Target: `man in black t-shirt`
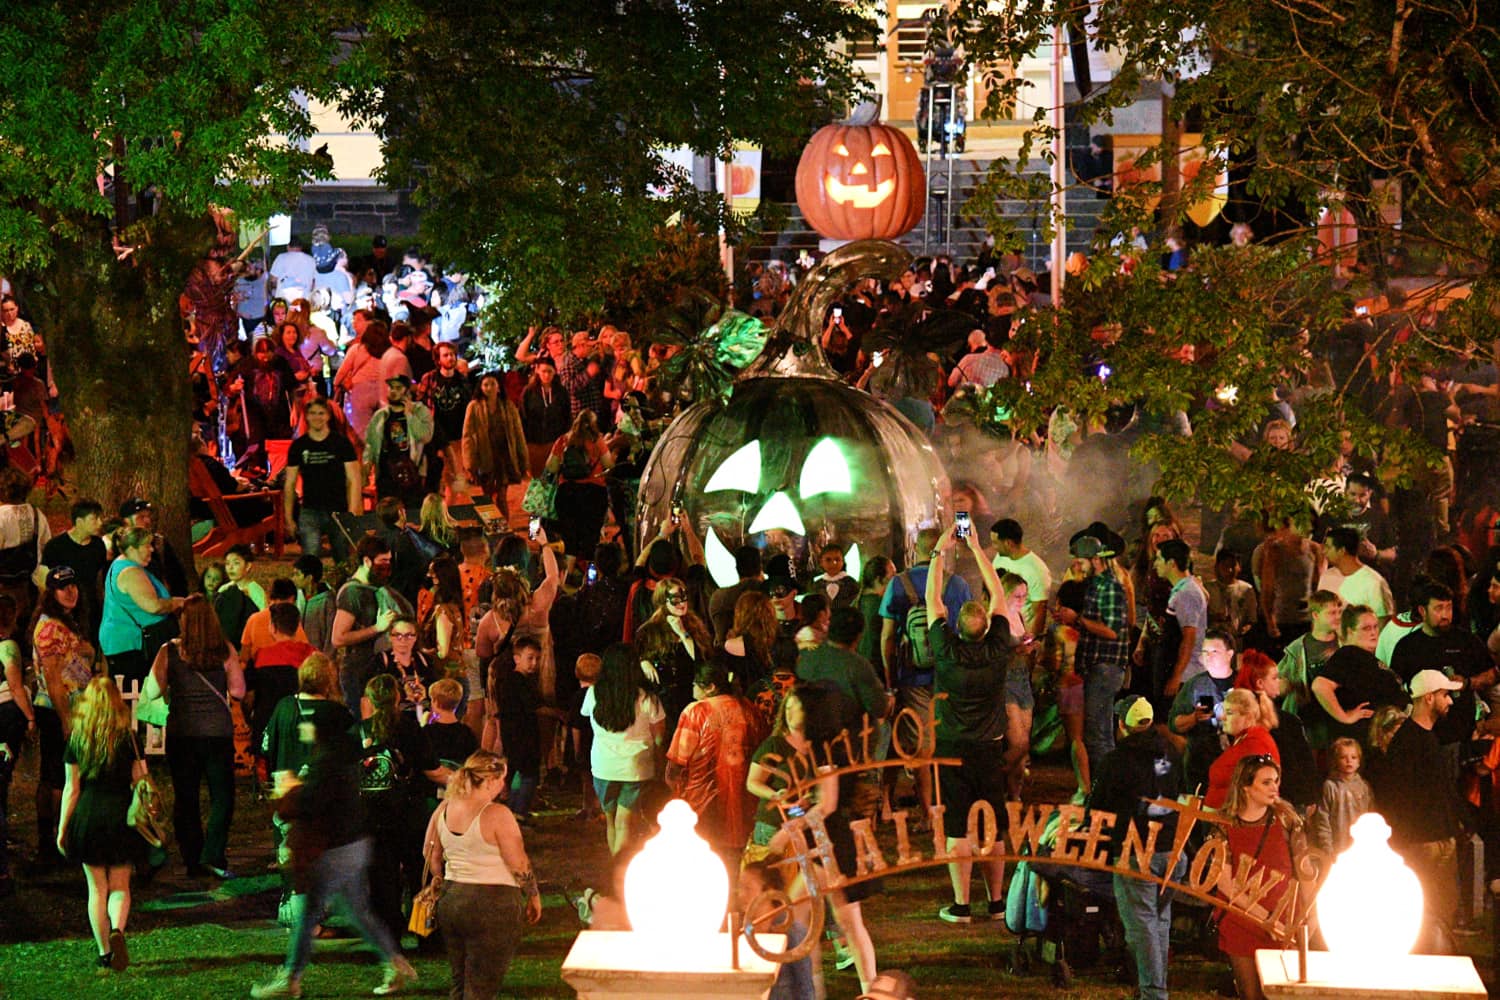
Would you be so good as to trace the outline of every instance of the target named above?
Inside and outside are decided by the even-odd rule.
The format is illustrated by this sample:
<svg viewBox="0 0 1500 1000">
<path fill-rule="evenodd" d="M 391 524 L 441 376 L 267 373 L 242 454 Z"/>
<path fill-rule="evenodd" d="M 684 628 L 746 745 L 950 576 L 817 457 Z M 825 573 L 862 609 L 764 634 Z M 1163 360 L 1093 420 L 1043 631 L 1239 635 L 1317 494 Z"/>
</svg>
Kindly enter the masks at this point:
<svg viewBox="0 0 1500 1000">
<path fill-rule="evenodd" d="M 1434 731 L 1451 709 L 1451 697 L 1461 685 L 1435 670 L 1420 670 L 1412 679 L 1410 690 L 1412 701 L 1411 717 L 1398 728 L 1385 754 L 1370 754 L 1368 779 L 1375 797 L 1375 808 L 1391 826 L 1390 844 L 1420 879 L 1424 893 L 1423 927 L 1416 951 L 1426 954 L 1451 954 L 1451 931 L 1458 904 L 1457 838 L 1462 834 L 1461 805 L 1451 774 L 1444 778 L 1448 763 Z"/>
<path fill-rule="evenodd" d="M 473 396 L 469 378 L 459 367 L 459 357 L 451 344 L 439 344 L 433 351 L 437 366 L 422 376 L 415 390 L 416 398 L 426 404 L 433 414 L 434 434 L 430 451 L 441 454 L 441 476 L 449 491 L 447 498 L 450 504 L 466 502 L 471 498 L 454 490 L 454 479 L 463 480 L 462 449 L 462 432 L 468 404 Z"/>
<path fill-rule="evenodd" d="M 935 698 L 937 756 L 960 757 L 961 766 L 939 769 L 941 797 L 946 808 L 943 819 L 949 854 L 967 859 L 974 847 L 966 837 L 970 807 L 977 801 L 987 801 L 995 811 L 998 830 L 1006 828 L 1006 815 L 1005 682 L 1013 645 L 998 575 L 971 530 L 966 539 L 981 573 L 990 601 L 988 606 L 972 599 L 956 610 L 956 636 L 948 628 L 949 611 L 943 603 L 944 565 L 957 541 L 951 524 L 940 539 L 927 575 L 925 602 L 928 612 L 928 636 L 934 659 L 934 695 L 945 694 L 947 698 Z M 949 864 L 955 900 L 939 910 L 940 919 L 952 923 L 970 923 L 969 887 L 972 863 L 966 860 Z M 1004 862 L 988 859 L 983 863 L 991 918 L 1004 911 Z"/>
<path fill-rule="evenodd" d="M 79 603 L 75 615 L 89 642 L 96 642 L 102 607 L 102 579 L 110 556 L 102 539 L 102 505 L 93 500 L 83 499 L 74 503 L 71 512 L 72 525 L 67 532 L 57 535 L 47 542 L 42 551 L 42 564 L 50 568 L 68 566 L 73 570 L 78 584 Z"/>
<path fill-rule="evenodd" d="M 1449 587 L 1436 581 L 1422 579 L 1414 589 L 1413 604 L 1420 627 L 1412 630 L 1397 643 L 1391 659 L 1391 669 L 1403 683 L 1408 683 L 1422 670 L 1437 670 L 1463 686 L 1452 694 L 1452 707 L 1440 717 L 1432 730 L 1438 742 L 1445 745 L 1459 744 L 1469 738 L 1476 715 L 1475 691 L 1485 691 L 1494 684 L 1500 674 L 1493 665 L 1484 642 L 1465 629 L 1453 627 L 1453 596 Z"/>
<path fill-rule="evenodd" d="M 388 402 L 372 416 L 365 433 L 365 461 L 374 468 L 377 496 L 398 496 L 412 515 L 419 511 L 425 492 L 426 448 L 433 439 L 434 429 L 432 413 L 426 406 L 411 397 L 412 382 L 408 376 L 399 374 L 386 380 Z"/>
<path fill-rule="evenodd" d="M 1183 767 L 1186 788 L 1191 791 L 1207 788 L 1209 767 L 1221 753 L 1220 730 L 1224 697 L 1233 686 L 1235 646 L 1231 637 L 1221 629 L 1211 629 L 1206 633 L 1201 653 L 1205 669 L 1181 686 L 1172 704 L 1168 721 L 1174 733 L 1186 736 L 1187 744 Z"/>
<path fill-rule="evenodd" d="M 284 484 L 284 505 L 287 530 L 297 535 L 304 554 L 320 555 L 324 534 L 329 538 L 335 561 L 344 563 L 350 555 L 350 540 L 334 520 L 334 514 L 345 513 L 357 516 L 363 511 L 363 475 L 358 456 L 348 438 L 334 428 L 331 404 L 320 398 L 309 402 L 306 407 L 307 433 L 295 439 L 289 449 Z M 302 482 L 302 504 L 299 512 L 296 506 L 296 488 L 299 476 Z"/>
</svg>

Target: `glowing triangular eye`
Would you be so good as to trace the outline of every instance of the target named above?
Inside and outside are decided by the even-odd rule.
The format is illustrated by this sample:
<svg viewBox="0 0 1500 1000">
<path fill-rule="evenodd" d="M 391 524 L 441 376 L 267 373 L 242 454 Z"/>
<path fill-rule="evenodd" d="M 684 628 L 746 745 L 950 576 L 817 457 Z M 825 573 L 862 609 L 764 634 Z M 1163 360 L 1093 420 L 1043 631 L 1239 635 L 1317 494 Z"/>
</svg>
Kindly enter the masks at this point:
<svg viewBox="0 0 1500 1000">
<path fill-rule="evenodd" d="M 734 490 L 749 493 L 759 493 L 761 462 L 761 450 L 759 440 L 754 440 L 738 449 L 723 462 L 712 475 L 704 488 L 704 492 Z"/>
<path fill-rule="evenodd" d="M 829 493 L 847 494 L 852 492 L 851 473 L 846 456 L 834 438 L 822 438 L 809 452 L 803 465 L 799 490 L 801 497 L 805 500 L 817 495 Z"/>
<path fill-rule="evenodd" d="M 798 535 L 806 535 L 805 528 L 794 504 L 784 491 L 777 491 L 768 500 L 755 517 L 748 530 L 749 535 L 780 528 Z"/>
<path fill-rule="evenodd" d="M 719 539 L 716 531 L 711 525 L 706 532 L 704 551 L 705 561 L 710 574 L 719 587 L 729 587 L 738 582 L 739 576 L 733 556 Z"/>
<path fill-rule="evenodd" d="M 844 144 L 840 143 L 834 149 L 834 154 L 841 156 L 849 156 L 849 151 Z"/>
<path fill-rule="evenodd" d="M 871 153 L 872 156 L 888 156 L 892 155 L 891 151 L 885 143 L 881 142 L 876 144 Z"/>
</svg>

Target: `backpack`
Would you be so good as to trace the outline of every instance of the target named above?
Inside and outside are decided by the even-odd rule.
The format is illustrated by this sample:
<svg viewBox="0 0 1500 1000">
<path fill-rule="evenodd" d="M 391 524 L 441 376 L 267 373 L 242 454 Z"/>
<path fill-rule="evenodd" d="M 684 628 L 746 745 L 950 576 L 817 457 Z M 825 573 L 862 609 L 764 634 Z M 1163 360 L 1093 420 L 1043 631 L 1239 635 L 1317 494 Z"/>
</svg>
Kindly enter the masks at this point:
<svg viewBox="0 0 1500 1000">
<path fill-rule="evenodd" d="M 932 683 L 935 660 L 928 633 L 928 616 L 925 604 L 916 593 L 908 572 L 903 572 L 897 577 L 910 604 L 898 636 L 897 665 L 895 680 L 898 686 L 926 685 Z"/>
<path fill-rule="evenodd" d="M 19 586 L 29 580 L 38 563 L 38 543 L 40 512 L 33 506 L 33 528 L 30 536 L 14 546 L 0 550 L 0 582 Z"/>
<path fill-rule="evenodd" d="M 444 547 L 408 526 L 402 529 L 422 562 L 428 564 L 445 553 Z"/>
<path fill-rule="evenodd" d="M 1015 935 L 1044 932 L 1047 928 L 1047 909 L 1042 895 L 1045 885 L 1035 871 L 1030 862 L 1022 861 L 1017 863 L 1006 894 L 1005 907 L 1005 924 L 1008 931 Z"/>
<path fill-rule="evenodd" d="M 407 784 L 404 772 L 404 759 L 400 752 L 389 743 L 376 743 L 364 748 L 360 760 L 359 792 L 361 796 L 380 798 L 398 796 L 405 792 Z"/>
<path fill-rule="evenodd" d="M 570 443 L 564 450 L 559 471 L 561 478 L 565 480 L 576 481 L 589 479 L 593 474 L 593 463 L 590 459 L 586 448 L 579 444 Z"/>
</svg>

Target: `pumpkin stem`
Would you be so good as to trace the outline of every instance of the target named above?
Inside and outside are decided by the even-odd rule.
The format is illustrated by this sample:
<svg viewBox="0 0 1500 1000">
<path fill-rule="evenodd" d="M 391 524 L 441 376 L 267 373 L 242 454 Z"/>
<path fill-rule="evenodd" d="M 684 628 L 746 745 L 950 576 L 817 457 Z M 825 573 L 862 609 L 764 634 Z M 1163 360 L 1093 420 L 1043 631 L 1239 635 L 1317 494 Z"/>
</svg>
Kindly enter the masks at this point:
<svg viewBox="0 0 1500 1000">
<path fill-rule="evenodd" d="M 877 95 L 873 100 L 865 101 L 856 106 L 848 118 L 839 123 L 846 126 L 867 126 L 874 125 L 879 123 L 881 105 L 881 98 Z"/>
</svg>

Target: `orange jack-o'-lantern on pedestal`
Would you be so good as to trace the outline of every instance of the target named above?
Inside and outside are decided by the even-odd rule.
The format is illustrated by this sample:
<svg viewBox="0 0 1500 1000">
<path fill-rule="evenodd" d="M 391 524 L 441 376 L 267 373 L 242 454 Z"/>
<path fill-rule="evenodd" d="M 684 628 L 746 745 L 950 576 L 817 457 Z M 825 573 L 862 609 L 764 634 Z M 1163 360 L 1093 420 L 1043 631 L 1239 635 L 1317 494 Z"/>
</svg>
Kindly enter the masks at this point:
<svg viewBox="0 0 1500 1000">
<path fill-rule="evenodd" d="M 797 203 L 810 226 L 822 235 L 832 240 L 893 239 L 909 231 L 922 219 L 926 198 L 924 175 L 918 155 L 910 140 L 899 129 L 878 123 L 878 104 L 863 104 L 847 121 L 823 127 L 815 134 L 802 154 L 796 174 Z"/>
</svg>

